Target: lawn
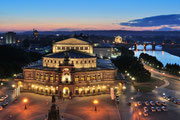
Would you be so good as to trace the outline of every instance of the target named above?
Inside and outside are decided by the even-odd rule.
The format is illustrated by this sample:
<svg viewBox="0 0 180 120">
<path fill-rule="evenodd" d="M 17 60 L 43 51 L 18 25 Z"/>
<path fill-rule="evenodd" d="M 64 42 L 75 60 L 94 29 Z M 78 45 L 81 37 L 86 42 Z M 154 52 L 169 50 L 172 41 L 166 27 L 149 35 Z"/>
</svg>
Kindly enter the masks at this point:
<svg viewBox="0 0 180 120">
<path fill-rule="evenodd" d="M 141 83 L 135 82 L 134 81 L 134 86 L 136 89 L 137 91 L 139 88 L 140 92 L 145 92 L 143 93 L 150 92 L 155 88 L 164 84 L 164 81 L 157 79 L 152 77 L 151 80 L 151 81 Z"/>
</svg>

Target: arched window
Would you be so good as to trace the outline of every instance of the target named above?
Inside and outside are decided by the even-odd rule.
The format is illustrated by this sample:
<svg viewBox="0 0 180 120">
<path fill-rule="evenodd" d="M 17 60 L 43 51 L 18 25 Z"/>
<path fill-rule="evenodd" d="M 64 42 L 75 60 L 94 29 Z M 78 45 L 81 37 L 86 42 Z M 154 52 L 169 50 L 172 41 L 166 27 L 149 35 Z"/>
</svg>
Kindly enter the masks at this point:
<svg viewBox="0 0 180 120">
<path fill-rule="evenodd" d="M 41 74 L 41 80 L 45 79 L 44 78 L 43 74 Z"/>
<path fill-rule="evenodd" d="M 101 80 L 102 78 L 101 74 L 98 74 L 98 80 Z"/>
<path fill-rule="evenodd" d="M 81 76 L 81 81 L 84 81 L 84 75 Z"/>
<path fill-rule="evenodd" d="M 92 80 L 95 80 L 96 78 L 94 74 L 92 77 Z"/>
<path fill-rule="evenodd" d="M 45 80 L 48 81 L 48 74 L 45 75 Z"/>
<path fill-rule="evenodd" d="M 40 79 L 40 76 L 38 72 L 36 78 L 36 79 Z"/>
<path fill-rule="evenodd" d="M 59 80 L 59 76 L 57 74 L 56 76 L 56 82 L 60 81 Z"/>
<path fill-rule="evenodd" d="M 54 82 L 54 79 L 52 74 L 50 77 L 50 82 Z"/>
<path fill-rule="evenodd" d="M 79 77 L 77 76 L 75 76 L 75 82 L 78 82 L 79 81 Z"/>
<path fill-rule="evenodd" d="M 90 81 L 90 75 L 87 76 L 87 81 Z"/>
</svg>

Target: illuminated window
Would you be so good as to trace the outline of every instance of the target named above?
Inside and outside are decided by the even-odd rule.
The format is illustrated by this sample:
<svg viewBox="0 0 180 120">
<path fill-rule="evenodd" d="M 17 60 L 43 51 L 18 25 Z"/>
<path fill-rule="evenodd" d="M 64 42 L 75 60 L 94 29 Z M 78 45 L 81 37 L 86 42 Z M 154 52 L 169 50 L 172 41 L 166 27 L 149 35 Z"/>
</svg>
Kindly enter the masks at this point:
<svg viewBox="0 0 180 120">
<path fill-rule="evenodd" d="M 92 77 L 92 80 L 95 80 L 96 78 L 94 74 Z"/>
<path fill-rule="evenodd" d="M 75 82 L 78 82 L 79 81 L 79 77 L 77 76 L 75 76 Z"/>
<path fill-rule="evenodd" d="M 81 81 L 84 81 L 84 75 L 81 76 Z"/>
<path fill-rule="evenodd" d="M 60 47 L 56 47 L 57 50 L 60 50 Z"/>
<path fill-rule="evenodd" d="M 37 73 L 36 78 L 37 79 L 39 79 L 39 73 Z"/>
<path fill-rule="evenodd" d="M 43 81 L 44 77 L 41 73 L 41 81 L 42 79 Z"/>
<path fill-rule="evenodd" d="M 102 79 L 101 74 L 98 74 L 98 80 Z"/>
<path fill-rule="evenodd" d="M 90 81 L 90 75 L 87 76 L 87 81 Z"/>
<path fill-rule="evenodd" d="M 59 80 L 59 76 L 57 74 L 56 76 L 56 82 L 60 81 Z"/>
<path fill-rule="evenodd" d="M 50 82 L 53 82 L 54 80 L 53 75 L 51 75 L 50 78 Z"/>
<path fill-rule="evenodd" d="M 48 74 L 45 75 L 45 80 L 48 81 Z"/>
<path fill-rule="evenodd" d="M 79 50 L 79 47 L 76 47 L 76 50 Z"/>
</svg>

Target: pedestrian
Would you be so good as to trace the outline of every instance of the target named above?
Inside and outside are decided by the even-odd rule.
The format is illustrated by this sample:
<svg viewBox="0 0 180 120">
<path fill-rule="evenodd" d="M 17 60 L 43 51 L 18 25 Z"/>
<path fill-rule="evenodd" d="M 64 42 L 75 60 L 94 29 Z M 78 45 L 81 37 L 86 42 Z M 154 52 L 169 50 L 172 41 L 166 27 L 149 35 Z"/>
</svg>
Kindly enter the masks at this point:
<svg viewBox="0 0 180 120">
<path fill-rule="evenodd" d="M 61 116 L 61 120 L 64 120 L 64 118 L 65 117 Z"/>
</svg>

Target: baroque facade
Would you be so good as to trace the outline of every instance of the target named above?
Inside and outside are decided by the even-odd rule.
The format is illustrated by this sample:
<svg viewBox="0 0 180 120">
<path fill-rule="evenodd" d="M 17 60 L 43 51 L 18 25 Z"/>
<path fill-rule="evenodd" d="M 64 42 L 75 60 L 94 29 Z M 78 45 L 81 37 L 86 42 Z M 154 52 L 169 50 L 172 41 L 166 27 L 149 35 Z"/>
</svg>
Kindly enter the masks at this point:
<svg viewBox="0 0 180 120">
<path fill-rule="evenodd" d="M 16 86 L 21 87 L 21 91 L 28 91 L 46 95 L 56 95 L 62 97 L 77 96 L 94 95 L 106 93 L 109 93 L 111 88 L 114 89 L 121 89 L 122 85 L 120 81 L 116 79 L 117 73 L 117 69 L 112 65 L 105 66 L 106 64 L 100 66 L 97 62 L 97 58 L 93 54 L 93 48 L 91 44 L 85 41 L 73 38 L 63 40 L 54 44 L 53 45 L 53 53 L 43 57 L 42 63 L 41 65 L 31 66 L 25 67 L 23 70 L 23 74 L 22 78 L 15 78 Z"/>
</svg>

